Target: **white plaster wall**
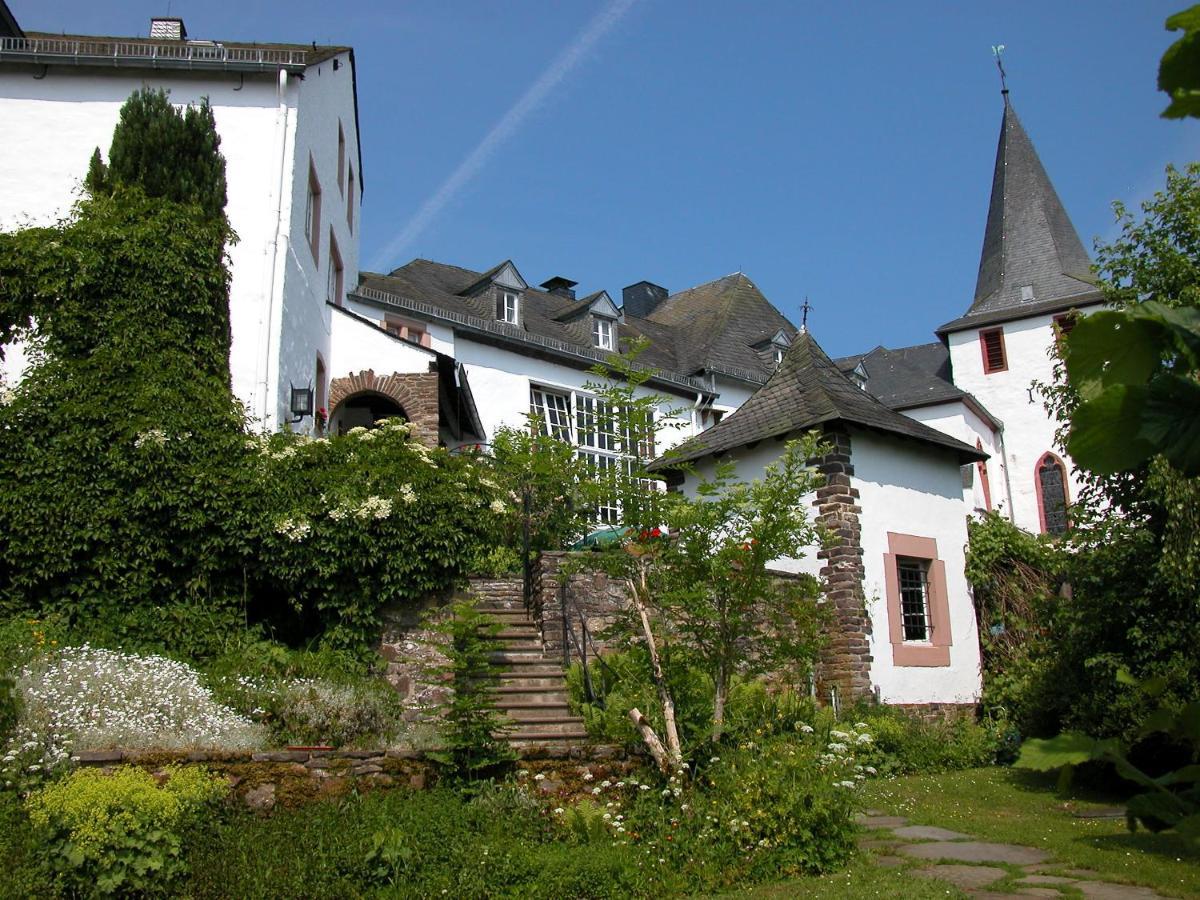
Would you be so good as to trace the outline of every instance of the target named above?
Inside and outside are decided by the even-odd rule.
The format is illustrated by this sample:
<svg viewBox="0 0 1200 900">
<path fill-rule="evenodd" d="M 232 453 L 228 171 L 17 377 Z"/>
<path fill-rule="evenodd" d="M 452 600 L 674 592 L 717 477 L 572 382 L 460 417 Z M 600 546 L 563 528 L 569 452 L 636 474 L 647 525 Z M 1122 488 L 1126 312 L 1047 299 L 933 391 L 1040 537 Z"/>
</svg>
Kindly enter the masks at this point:
<svg viewBox="0 0 1200 900">
<path fill-rule="evenodd" d="M 428 322 L 409 316 L 398 310 L 391 312 L 377 305 L 359 301 L 349 297 L 345 303 L 345 308 L 366 319 L 382 326 L 389 314 L 402 319 L 410 319 L 415 322 L 419 322 L 429 336 L 431 348 L 447 355 L 453 356 L 455 344 L 453 331 L 451 327 L 437 323 Z"/>
<path fill-rule="evenodd" d="M 470 340 L 466 335 L 458 334 L 454 344 L 455 358 L 464 366 L 487 442 L 501 425 L 519 428 L 526 426 L 529 409 L 531 384 L 562 390 L 585 390 L 585 383 L 597 381 L 596 377 L 584 371 Z M 672 398 L 672 405 L 685 408 L 682 428 L 668 427 L 665 416 L 657 433 L 657 447 L 660 451 L 676 445 L 693 434 L 690 411 L 694 396 Z M 644 389 L 639 392 L 642 396 L 665 392 Z"/>
<path fill-rule="evenodd" d="M 773 440 L 766 440 L 753 449 L 742 447 L 721 456 L 721 462 L 733 461 L 735 465 L 735 477 L 739 481 L 748 483 L 762 478 L 767 466 L 777 461 L 783 445 Z M 820 545 L 814 544 L 805 550 L 801 558 L 782 558 L 774 560 L 769 564 L 771 568 L 790 573 L 807 573 L 819 578 L 824 562 L 816 557 Z M 695 464 L 695 474 L 688 474 L 682 486 L 685 495 L 695 498 L 699 480 L 713 477 L 718 462 L 711 457 L 706 457 Z M 802 505 L 812 521 L 816 519 L 817 513 L 813 505 L 815 492 L 802 498 Z"/>
<path fill-rule="evenodd" d="M 884 703 L 974 702 L 981 691 L 979 642 L 974 609 L 965 575 L 966 515 L 957 460 L 952 453 L 854 428 L 851 434 L 854 474 L 851 481 L 860 493 L 865 596 L 873 630 L 870 641 L 873 660 L 871 677 Z M 884 554 L 888 552 L 888 531 L 935 539 L 939 557 L 945 564 L 952 640 L 949 667 L 894 666 L 892 659 L 884 578 Z"/>
<path fill-rule="evenodd" d="M 343 296 L 357 284 L 362 175 L 359 164 L 351 69 L 348 52 L 335 58 L 307 68 L 303 80 L 291 79 L 289 90 L 297 94 L 293 144 L 287 177 L 286 202 L 280 213 L 280 222 L 285 226 L 279 250 L 285 253 L 282 284 L 277 285 L 279 310 L 273 334 L 278 338 L 267 371 L 278 380 L 268 384 L 267 412 L 286 419 L 290 385 L 306 385 L 315 378 L 318 354 L 325 363 L 326 372 L 332 374 L 336 365 L 331 348 L 331 310 L 327 305 L 330 269 L 330 233 L 337 244 L 343 266 Z M 315 256 L 305 233 L 310 157 L 322 189 L 318 249 Z M 338 126 L 340 120 L 346 144 L 343 166 L 354 166 L 356 196 L 348 197 L 349 184 L 344 171 L 342 188 L 338 184 Z M 354 203 L 353 229 L 347 222 L 346 203 Z M 301 427 L 311 428 L 311 420 L 305 420 Z"/>
<path fill-rule="evenodd" d="M 331 320 L 331 355 L 334 360 L 348 361 L 349 365 L 329 371 L 330 380 L 370 369 L 380 377 L 398 373 L 425 373 L 436 360 L 434 352 L 394 337 L 377 329 L 372 322 L 362 321 L 349 312 L 334 311 Z"/>
<path fill-rule="evenodd" d="M 9 69 L 0 72 L 0 121 L 4 127 L 0 145 L 0 227 L 10 229 L 27 224 L 46 225 L 67 214 L 77 195 L 92 152 L 98 145 L 106 157 L 120 108 L 131 93 L 145 84 L 169 89 L 175 104 L 194 103 L 207 96 L 211 102 L 227 166 L 228 215 L 240 241 L 229 249 L 232 273 L 230 311 L 233 340 L 231 367 L 234 390 L 255 416 L 264 411 L 256 396 L 256 384 L 262 376 L 269 322 L 266 316 L 279 180 L 279 106 L 275 76 L 232 73 L 143 72 L 50 66 L 44 79 Z"/>
<path fill-rule="evenodd" d="M 1003 455 L 999 452 L 999 436 L 973 411 L 960 401 L 902 411 L 905 415 L 974 447 L 978 441 L 989 458 L 985 464 L 988 472 L 992 509 L 1006 514 L 1010 506 L 1006 489 Z M 973 464 L 971 484 L 962 488 L 963 499 L 969 509 L 982 513 L 987 510 L 982 480 L 979 476 L 978 467 Z"/>
<path fill-rule="evenodd" d="M 1014 521 L 1018 526 L 1035 533 L 1040 530 L 1035 468 L 1042 455 L 1048 451 L 1058 453 L 1054 441 L 1055 423 L 1047 413 L 1039 396 L 1029 391 L 1034 381 L 1050 383 L 1052 379 L 1052 363 L 1048 353 L 1054 342 L 1053 315 L 1042 315 L 997 326 L 1002 328 L 1008 367 L 1006 371 L 984 374 L 978 328 L 948 335 L 954 381 L 958 387 L 973 394 L 989 411 L 1004 423 L 1004 439 Z M 1079 485 L 1071 460 L 1063 458 L 1068 470 L 1070 500 L 1078 495 Z"/>
</svg>

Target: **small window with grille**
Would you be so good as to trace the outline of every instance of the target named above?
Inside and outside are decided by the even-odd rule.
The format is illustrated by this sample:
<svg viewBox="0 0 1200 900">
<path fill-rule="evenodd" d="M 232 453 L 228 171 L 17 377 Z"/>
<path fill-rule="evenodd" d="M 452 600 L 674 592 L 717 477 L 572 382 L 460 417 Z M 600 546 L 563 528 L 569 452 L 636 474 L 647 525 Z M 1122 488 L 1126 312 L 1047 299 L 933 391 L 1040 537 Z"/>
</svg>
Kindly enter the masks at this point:
<svg viewBox="0 0 1200 900">
<path fill-rule="evenodd" d="M 897 572 L 901 603 L 903 641 L 926 642 L 930 640 L 932 630 L 930 621 L 929 596 L 928 561 L 919 559 L 902 557 L 897 559 Z"/>
<path fill-rule="evenodd" d="M 979 332 L 983 357 L 984 373 L 989 374 L 1007 370 L 1007 363 L 1002 329 L 998 328 Z"/>
<path fill-rule="evenodd" d="M 530 414 L 534 419 L 541 433 L 568 442 L 572 442 L 570 399 L 568 395 L 534 387 L 531 390 Z"/>
</svg>

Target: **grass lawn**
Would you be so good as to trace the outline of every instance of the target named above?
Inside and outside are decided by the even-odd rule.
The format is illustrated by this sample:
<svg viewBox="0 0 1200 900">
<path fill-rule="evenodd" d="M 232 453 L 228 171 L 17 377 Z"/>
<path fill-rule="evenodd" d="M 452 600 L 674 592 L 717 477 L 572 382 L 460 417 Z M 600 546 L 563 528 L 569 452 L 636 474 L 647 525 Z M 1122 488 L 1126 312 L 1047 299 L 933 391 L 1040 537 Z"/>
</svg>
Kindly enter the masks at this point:
<svg viewBox="0 0 1200 900">
<path fill-rule="evenodd" d="M 1129 832 L 1123 818 L 1083 819 L 1074 814 L 1113 805 L 1120 801 L 1082 785 L 1061 796 L 1055 789 L 1054 778 L 1003 768 L 986 768 L 929 776 L 908 776 L 875 783 L 867 788 L 866 800 L 871 807 L 910 819 L 915 824 L 936 825 L 971 834 L 985 840 L 1028 845 L 1048 851 L 1062 867 L 1094 870 L 1107 881 L 1144 885 L 1171 896 L 1200 898 L 1200 852 L 1175 834 L 1154 835 L 1145 831 Z"/>
<path fill-rule="evenodd" d="M 1086 819 L 1073 814 L 1113 806 L 1120 800 L 1081 786 L 1062 796 L 1055 791 L 1055 780 L 1005 768 L 985 768 L 935 775 L 900 777 L 868 784 L 863 795 L 868 807 L 909 819 L 913 824 L 934 825 L 970 834 L 983 840 L 1032 846 L 1047 851 L 1062 869 L 1087 869 L 1096 872 L 1101 880 L 1146 886 L 1172 897 L 1200 897 L 1200 852 L 1174 834 L 1129 833 L 1123 818 Z M 816 878 L 797 879 L 740 893 L 736 897 L 775 900 L 797 896 L 816 898 L 890 896 L 911 898 L 967 896 L 947 884 L 910 875 L 907 870 L 929 864 L 915 860 L 902 868 L 882 869 L 871 864 L 869 854 L 842 873 Z"/>
</svg>

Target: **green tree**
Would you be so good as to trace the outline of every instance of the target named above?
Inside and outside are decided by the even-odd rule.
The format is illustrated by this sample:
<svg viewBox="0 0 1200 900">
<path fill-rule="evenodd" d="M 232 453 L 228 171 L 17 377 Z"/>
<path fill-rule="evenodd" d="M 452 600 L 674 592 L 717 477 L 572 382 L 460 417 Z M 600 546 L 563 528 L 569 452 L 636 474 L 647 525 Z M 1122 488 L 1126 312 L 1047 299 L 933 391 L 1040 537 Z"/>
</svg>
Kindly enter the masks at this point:
<svg viewBox="0 0 1200 900">
<path fill-rule="evenodd" d="M 1165 52 L 1160 64 L 1158 76 L 1158 89 L 1171 96 L 1171 102 L 1161 115 L 1166 118 L 1200 117 L 1200 5 L 1195 5 L 1166 19 L 1166 28 L 1170 31 L 1184 31 L 1183 35 Z"/>
<path fill-rule="evenodd" d="M 144 88 L 133 93 L 122 107 L 109 152 L 109 164 L 105 166 L 97 148 L 92 157 L 84 187 L 94 196 L 110 194 L 119 187 L 138 186 L 150 197 L 199 206 L 208 218 L 222 218 L 226 202 L 225 161 L 219 150 L 220 144 L 211 107 L 206 97 L 198 106 L 189 105 L 184 112 L 171 105 L 167 90 Z"/>
</svg>

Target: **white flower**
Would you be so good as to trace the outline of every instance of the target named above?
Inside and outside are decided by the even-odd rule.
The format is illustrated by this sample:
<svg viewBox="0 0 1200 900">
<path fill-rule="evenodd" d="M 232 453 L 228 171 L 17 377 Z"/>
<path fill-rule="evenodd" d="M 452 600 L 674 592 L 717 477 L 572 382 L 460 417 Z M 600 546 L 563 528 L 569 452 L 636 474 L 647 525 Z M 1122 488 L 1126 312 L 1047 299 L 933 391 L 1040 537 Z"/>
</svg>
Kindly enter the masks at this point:
<svg viewBox="0 0 1200 900">
<path fill-rule="evenodd" d="M 354 426 L 345 433 L 350 436 L 357 436 L 365 433 L 369 430 L 363 426 Z"/>
<path fill-rule="evenodd" d="M 856 743 L 862 745 L 868 744 L 872 743 L 872 737 L 868 734 L 864 733 L 858 735 L 856 739 Z"/>
<path fill-rule="evenodd" d="M 600 787 L 596 787 L 592 789 L 591 793 L 594 795 L 600 795 L 601 791 Z"/>
<path fill-rule="evenodd" d="M 812 734 L 814 731 L 813 727 L 807 724 L 800 724 L 799 730 L 803 733 L 808 734 Z"/>
<path fill-rule="evenodd" d="M 540 772 L 533 777 L 537 781 L 541 781 L 545 779 L 546 775 Z"/>
<path fill-rule="evenodd" d="M 355 516 L 364 521 L 373 518 L 378 520 L 389 518 L 392 508 L 392 500 L 370 494 L 359 506 L 354 512 Z"/>
<path fill-rule="evenodd" d="M 866 766 L 865 771 L 872 776 L 877 775 L 877 770 L 872 766 Z"/>
<path fill-rule="evenodd" d="M 562 815 L 565 813 L 565 809 L 561 807 L 558 807 L 553 810 L 554 814 L 558 815 Z"/>
<path fill-rule="evenodd" d="M 411 485 L 407 483 L 401 486 L 399 490 L 399 494 L 402 501 L 406 504 L 411 504 L 417 502 L 417 496 Z"/>
<path fill-rule="evenodd" d="M 499 515 L 503 514 L 507 511 L 507 507 L 500 499 L 495 499 L 489 504 L 489 508 L 494 514 Z"/>
<path fill-rule="evenodd" d="M 642 791 L 646 791 L 650 790 L 650 786 L 646 784 L 640 784 L 638 788 Z"/>
<path fill-rule="evenodd" d="M 134 441 L 135 448 L 140 449 L 148 445 L 152 445 L 160 447 L 164 446 L 168 439 L 167 434 L 161 429 L 155 428 L 138 434 Z"/>
<path fill-rule="evenodd" d="M 288 517 L 276 523 L 275 529 L 276 533 L 283 535 L 291 542 L 301 542 L 311 533 L 311 525 L 306 521 L 302 519 L 295 519 Z"/>
<path fill-rule="evenodd" d="M 591 781 L 594 777 L 590 771 L 585 771 L 581 778 L 585 781 Z"/>
<path fill-rule="evenodd" d="M 868 728 L 870 726 L 864 722 L 859 722 L 854 724 L 854 728 L 859 730 Z"/>
</svg>

